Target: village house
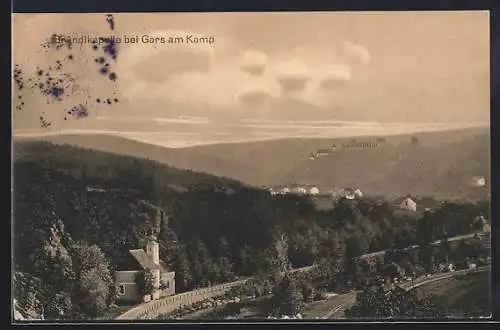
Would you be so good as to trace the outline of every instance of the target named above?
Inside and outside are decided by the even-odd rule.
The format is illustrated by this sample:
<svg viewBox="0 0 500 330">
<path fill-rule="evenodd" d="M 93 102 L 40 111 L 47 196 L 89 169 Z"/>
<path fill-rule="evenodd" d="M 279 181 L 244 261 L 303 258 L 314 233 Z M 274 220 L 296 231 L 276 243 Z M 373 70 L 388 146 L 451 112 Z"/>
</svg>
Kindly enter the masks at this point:
<svg viewBox="0 0 500 330">
<path fill-rule="evenodd" d="M 349 200 L 353 200 L 357 197 L 356 196 L 353 189 L 349 188 L 347 188 L 342 191 L 342 196 L 347 199 Z"/>
<path fill-rule="evenodd" d="M 317 187 L 314 186 L 310 188 L 309 194 L 314 196 L 319 194 L 320 191 L 319 190 Z"/>
<path fill-rule="evenodd" d="M 417 208 L 417 203 L 412 200 L 411 198 L 407 197 L 402 201 L 402 202 L 400 205 L 400 209 L 407 211 L 416 212 Z"/>
<path fill-rule="evenodd" d="M 316 158 L 319 158 L 324 156 L 328 156 L 330 154 L 330 150 L 328 149 L 318 149 L 316 153 Z"/>
<path fill-rule="evenodd" d="M 482 187 L 486 185 L 486 181 L 484 177 L 480 176 L 476 176 L 471 179 L 471 186 L 476 187 Z"/>
<path fill-rule="evenodd" d="M 87 192 L 105 192 L 106 190 L 105 188 L 98 186 L 87 186 L 86 189 Z"/>
<path fill-rule="evenodd" d="M 307 192 L 306 188 L 302 187 L 297 187 L 296 189 L 296 193 L 299 194 L 303 195 L 307 194 Z"/>
<path fill-rule="evenodd" d="M 354 192 L 355 196 L 359 198 L 363 196 L 363 194 L 359 188 L 357 188 Z"/>
<path fill-rule="evenodd" d="M 289 192 L 290 194 L 290 188 L 286 187 L 283 187 L 281 190 L 281 194 L 284 195 L 288 194 Z"/>
<path fill-rule="evenodd" d="M 167 266 L 159 259 L 159 244 L 154 236 L 150 236 L 147 240 L 146 249 L 137 249 L 129 250 L 128 258 L 121 270 L 115 271 L 115 282 L 118 301 L 131 303 L 141 301 L 148 301 L 175 294 L 175 272 L 168 270 Z M 140 285 L 140 277 L 147 271 L 151 271 L 153 275 L 153 285 L 154 289 L 152 295 L 142 295 Z"/>
</svg>

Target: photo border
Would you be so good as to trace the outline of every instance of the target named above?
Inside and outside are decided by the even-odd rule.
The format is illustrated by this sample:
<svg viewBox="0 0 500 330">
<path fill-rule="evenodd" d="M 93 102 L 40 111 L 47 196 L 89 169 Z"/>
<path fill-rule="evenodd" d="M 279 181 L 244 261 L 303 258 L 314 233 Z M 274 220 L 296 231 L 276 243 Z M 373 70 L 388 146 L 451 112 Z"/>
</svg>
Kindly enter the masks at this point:
<svg viewBox="0 0 500 330">
<path fill-rule="evenodd" d="M 490 93 L 491 101 L 490 105 L 491 157 L 491 199 L 492 218 L 497 214 L 498 196 L 495 187 L 500 187 L 500 178 L 493 169 L 500 168 L 495 147 L 495 141 L 500 141 L 500 131 L 496 132 L 493 128 L 500 119 L 500 42 L 499 38 L 500 32 L 499 18 L 500 1 L 493 0 L 489 1 L 470 0 L 466 1 L 431 1 L 427 0 L 397 1 L 369 1 L 365 0 L 351 1 L 344 0 L 332 2 L 313 0 L 301 5 L 288 1 L 255 1 L 251 2 L 185 0 L 181 1 L 127 0 L 113 1 L 93 0 L 82 1 L 60 0 L 14 0 L 11 10 L 15 13 L 91 13 L 95 12 L 108 13 L 131 12 L 230 12 L 237 11 L 242 12 L 265 11 L 377 11 L 440 10 L 490 10 L 490 58 L 491 72 Z M 427 323 L 438 324 L 437 322 L 412 323 L 408 322 L 388 322 L 358 321 L 352 322 L 328 321 L 321 322 L 311 321 L 296 321 L 286 322 L 272 321 L 263 323 L 255 322 L 213 321 L 215 322 L 204 322 L 203 325 L 214 325 L 218 328 L 222 325 L 255 326 L 259 327 L 282 324 L 288 327 L 315 324 L 315 326 L 328 326 L 332 324 L 339 324 L 342 328 L 357 324 L 371 325 L 392 324 L 398 327 L 428 326 Z M 492 292 L 493 316 L 496 320 L 500 319 L 500 224 L 492 220 Z M 184 324 L 189 322 L 167 322 L 93 322 L 89 321 L 82 324 L 140 324 L 140 328 L 152 325 L 156 326 L 164 324 Z M 485 325 L 493 325 L 491 321 L 484 321 L 479 320 L 472 322 L 439 322 L 439 328 L 459 325 L 476 328 L 478 323 Z M 7 135 L 9 157 L 12 157 L 11 147 L 12 139 L 11 119 L 9 114 L 8 120 L 3 121 L 8 127 L 5 131 Z M 25 324 L 53 325 L 76 324 L 81 323 L 57 322 L 31 322 L 16 322 L 16 325 Z M 12 209 L 11 200 L 12 182 L 9 176 L 8 216 L 11 217 Z M 11 87 L 11 67 L 4 77 L 10 80 L 6 85 Z M 9 101 L 8 108 L 10 110 L 11 89 L 5 99 Z"/>
</svg>

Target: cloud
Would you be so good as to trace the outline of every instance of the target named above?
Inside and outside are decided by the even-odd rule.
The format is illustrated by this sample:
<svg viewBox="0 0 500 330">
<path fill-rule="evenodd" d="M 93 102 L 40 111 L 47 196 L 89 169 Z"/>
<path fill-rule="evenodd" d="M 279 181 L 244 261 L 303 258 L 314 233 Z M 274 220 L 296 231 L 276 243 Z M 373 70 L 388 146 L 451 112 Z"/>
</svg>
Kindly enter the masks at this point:
<svg viewBox="0 0 500 330">
<path fill-rule="evenodd" d="M 325 91 L 334 91 L 345 86 L 347 82 L 351 79 L 351 71 L 349 66 L 343 65 L 333 65 L 327 68 L 325 73 L 323 74 L 323 78 L 320 78 L 319 87 L 320 88 Z"/>
<path fill-rule="evenodd" d="M 167 80 L 173 75 L 188 72 L 198 72 L 207 73 L 210 69 L 211 65 L 210 58 L 207 54 L 200 53 L 196 53 L 186 50 L 178 50 L 176 51 L 165 51 L 151 56 L 135 66 L 134 71 L 137 78 L 143 81 L 155 83 L 161 83 Z"/>
<path fill-rule="evenodd" d="M 276 79 L 281 86 L 284 92 L 289 92 L 293 93 L 296 92 L 305 91 L 307 83 L 311 80 L 309 70 L 306 65 L 296 59 L 291 61 L 277 63 L 274 69 Z"/>
<path fill-rule="evenodd" d="M 366 64 L 370 62 L 371 58 L 370 54 L 367 49 L 360 45 L 352 43 L 348 41 L 344 41 L 342 45 L 342 51 L 344 55 L 347 59 L 349 63 L 362 64 Z"/>
<path fill-rule="evenodd" d="M 252 107 L 256 107 L 261 106 L 267 104 L 272 99 L 272 95 L 269 91 L 263 90 L 248 90 L 242 92 L 237 95 L 237 99 L 239 103 L 245 106 Z"/>
<path fill-rule="evenodd" d="M 162 83 L 169 79 L 174 75 L 196 72 L 206 73 L 210 70 L 213 60 L 213 46 L 207 43 L 193 44 L 174 40 L 185 40 L 186 36 L 192 35 L 196 37 L 204 37 L 202 35 L 188 31 L 178 30 L 160 30 L 158 31 L 146 32 L 138 35 L 139 41 L 137 44 L 124 44 L 119 64 L 118 70 L 123 78 L 131 82 Z M 144 36 L 149 40 L 156 38 L 157 42 L 146 43 L 141 41 Z M 164 42 L 162 43 L 158 38 L 163 38 Z M 168 43 L 169 40 L 174 43 Z"/>
<path fill-rule="evenodd" d="M 241 60 L 241 70 L 252 75 L 260 76 L 264 74 L 268 61 L 267 55 L 264 53 L 252 50 L 247 50 L 244 54 Z"/>
</svg>

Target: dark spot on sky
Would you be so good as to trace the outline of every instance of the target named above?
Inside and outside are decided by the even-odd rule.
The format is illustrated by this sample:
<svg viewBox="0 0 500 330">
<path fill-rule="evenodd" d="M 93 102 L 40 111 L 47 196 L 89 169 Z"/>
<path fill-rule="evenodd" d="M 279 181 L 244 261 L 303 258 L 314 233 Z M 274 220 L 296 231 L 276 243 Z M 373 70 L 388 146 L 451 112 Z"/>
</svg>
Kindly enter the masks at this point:
<svg viewBox="0 0 500 330">
<path fill-rule="evenodd" d="M 96 45 L 92 45 L 92 49 L 94 50 L 98 50 L 98 46 Z"/>
<path fill-rule="evenodd" d="M 106 20 L 109 25 L 111 30 L 114 30 L 115 28 L 115 23 L 114 18 L 112 14 L 107 14 L 106 16 Z"/>
<path fill-rule="evenodd" d="M 60 50 L 64 48 L 71 49 L 72 49 L 72 43 L 71 39 L 64 35 L 60 34 L 52 34 L 51 36 L 44 41 L 41 45 L 42 48 L 49 50 Z"/>
<path fill-rule="evenodd" d="M 112 38 L 108 38 L 110 37 L 102 39 L 104 42 L 103 51 L 107 54 L 114 60 L 116 60 L 118 53 L 117 45 L 116 41 Z"/>
<path fill-rule="evenodd" d="M 55 98 L 59 100 L 61 100 L 61 97 L 64 93 L 64 88 L 58 87 L 53 86 L 50 90 L 50 94 Z"/>
<path fill-rule="evenodd" d="M 73 60 L 73 56 L 74 55 L 70 54 L 66 57 L 70 60 Z"/>
<path fill-rule="evenodd" d="M 100 98 L 97 98 L 96 101 L 98 103 L 100 103 L 101 102 Z"/>
<path fill-rule="evenodd" d="M 114 98 L 114 102 L 117 103 L 120 101 L 116 98 Z"/>
<path fill-rule="evenodd" d="M 105 75 L 108 74 L 108 70 L 109 71 L 107 67 L 101 67 L 103 68 L 99 68 L 101 69 L 99 70 L 101 74 Z"/>
<path fill-rule="evenodd" d="M 37 74 L 38 76 L 42 76 L 44 72 L 42 71 L 44 70 L 39 69 L 41 70 L 37 70 Z"/>
<path fill-rule="evenodd" d="M 96 59 L 96 62 L 100 64 L 102 64 L 106 62 L 105 58 L 104 57 L 100 57 Z"/>
<path fill-rule="evenodd" d="M 86 106 L 82 104 L 78 104 L 80 105 L 74 106 L 68 111 L 68 113 L 78 119 L 86 117 L 89 115 L 88 110 Z"/>
<path fill-rule="evenodd" d="M 45 120 L 46 119 L 42 116 L 39 117 L 40 125 L 43 128 L 47 128 L 51 126 L 51 123 Z"/>
<path fill-rule="evenodd" d="M 104 65 L 105 67 L 109 67 L 109 63 L 105 63 Z"/>
<path fill-rule="evenodd" d="M 106 101 L 109 105 L 110 104 L 112 103 L 111 99 L 108 98 Z"/>
<path fill-rule="evenodd" d="M 109 79 L 113 81 L 116 81 L 117 79 L 117 77 L 116 73 L 112 72 L 109 74 Z"/>
</svg>

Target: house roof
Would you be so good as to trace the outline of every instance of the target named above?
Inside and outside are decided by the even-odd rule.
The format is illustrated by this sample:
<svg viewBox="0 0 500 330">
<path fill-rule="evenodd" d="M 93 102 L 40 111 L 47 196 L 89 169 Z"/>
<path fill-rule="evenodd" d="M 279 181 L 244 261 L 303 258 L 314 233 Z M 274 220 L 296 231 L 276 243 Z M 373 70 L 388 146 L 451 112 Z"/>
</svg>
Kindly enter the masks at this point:
<svg viewBox="0 0 500 330">
<path fill-rule="evenodd" d="M 134 250 L 129 250 L 130 253 L 143 269 L 157 269 L 161 267 L 153 262 L 153 261 L 146 253 L 143 249 L 132 249 Z"/>
</svg>

